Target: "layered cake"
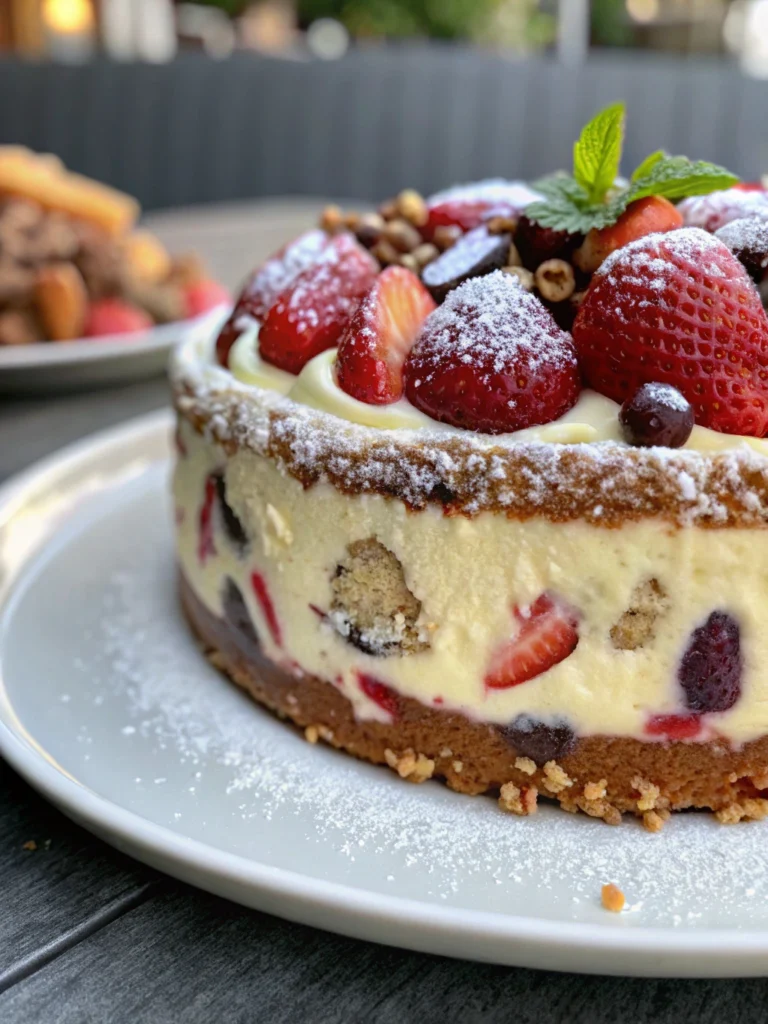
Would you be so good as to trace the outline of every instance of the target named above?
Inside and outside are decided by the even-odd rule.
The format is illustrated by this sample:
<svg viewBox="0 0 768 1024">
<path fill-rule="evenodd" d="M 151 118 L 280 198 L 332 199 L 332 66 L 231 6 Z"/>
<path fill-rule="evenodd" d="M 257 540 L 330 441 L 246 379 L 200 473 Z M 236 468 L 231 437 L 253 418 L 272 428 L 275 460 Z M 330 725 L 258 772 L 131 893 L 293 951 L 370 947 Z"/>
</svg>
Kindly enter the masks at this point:
<svg viewBox="0 0 768 1024">
<path fill-rule="evenodd" d="M 574 147 L 574 171 L 527 184 L 497 180 L 451 189 L 426 200 L 409 189 L 374 213 L 350 214 L 328 207 L 319 227 L 292 241 L 254 273 L 219 333 L 194 336 L 175 354 L 172 374 L 178 419 L 175 494 L 181 598 L 189 622 L 212 661 L 263 705 L 303 729 L 305 736 L 390 768 L 406 781 L 440 779 L 464 794 L 493 793 L 512 814 L 531 814 L 544 797 L 614 824 L 628 811 L 656 832 L 674 809 L 708 808 L 724 823 L 768 814 L 768 531 L 768 324 L 758 291 L 768 263 L 768 196 L 712 164 L 654 153 L 627 179 L 618 177 L 624 111 L 617 105 L 596 116 Z"/>
</svg>

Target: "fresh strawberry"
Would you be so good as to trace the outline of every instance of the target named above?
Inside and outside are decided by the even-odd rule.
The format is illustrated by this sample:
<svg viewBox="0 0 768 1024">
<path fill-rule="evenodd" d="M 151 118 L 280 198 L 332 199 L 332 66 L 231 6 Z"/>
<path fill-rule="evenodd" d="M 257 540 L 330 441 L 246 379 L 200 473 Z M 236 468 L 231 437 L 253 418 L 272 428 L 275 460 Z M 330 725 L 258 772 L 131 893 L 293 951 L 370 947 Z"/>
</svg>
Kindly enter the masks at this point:
<svg viewBox="0 0 768 1024">
<path fill-rule="evenodd" d="M 758 181 L 759 182 L 739 182 L 733 186 L 733 188 L 741 191 L 752 192 L 765 192 L 765 187 L 762 182 Z"/>
<path fill-rule="evenodd" d="M 136 306 L 123 300 L 115 298 L 106 298 L 92 302 L 87 312 L 84 333 L 84 337 L 96 337 L 139 332 L 153 327 L 153 322 L 149 315 Z"/>
<path fill-rule="evenodd" d="M 357 671 L 356 675 L 360 689 L 375 703 L 395 719 L 400 715 L 400 702 L 397 694 L 391 687 L 369 674 Z"/>
<path fill-rule="evenodd" d="M 251 585 L 261 609 L 274 643 L 278 646 L 282 646 L 282 633 L 273 602 L 263 575 L 255 571 L 251 575 Z"/>
<path fill-rule="evenodd" d="M 497 271 L 490 275 L 471 279 L 452 291 L 444 303 L 428 317 L 404 367 L 406 394 L 411 403 L 434 419 L 459 427 L 493 434 L 518 430 L 557 419 L 575 404 L 580 388 L 576 354 L 570 335 L 560 330 L 538 299 L 520 286 L 516 277 Z"/>
<path fill-rule="evenodd" d="M 226 367 L 230 349 L 250 320 L 262 322 L 282 291 L 289 287 L 301 273 L 315 265 L 329 248 L 332 239 L 322 230 L 311 230 L 300 236 L 271 257 L 250 276 L 236 302 L 233 312 L 221 331 L 216 347 L 218 363 Z"/>
<path fill-rule="evenodd" d="M 768 195 L 762 190 L 748 190 L 735 187 L 729 189 L 716 191 L 705 195 L 686 198 L 679 203 L 678 210 L 682 215 L 685 226 L 698 227 L 713 233 L 731 221 L 747 217 L 768 218 Z"/>
<path fill-rule="evenodd" d="M 506 689 L 520 684 L 540 675 L 567 658 L 575 649 L 579 641 L 577 613 L 564 602 L 548 592 L 544 592 L 525 610 L 513 608 L 513 614 L 519 626 L 517 635 L 498 649 L 493 655 L 485 680 L 486 687 L 493 689 Z"/>
<path fill-rule="evenodd" d="M 434 195 L 428 201 L 428 219 L 422 233 L 430 240 L 438 226 L 455 226 L 467 231 L 477 228 L 489 215 L 514 217 L 529 203 L 542 197 L 522 182 L 511 182 L 500 180 L 489 180 L 456 187 Z"/>
<path fill-rule="evenodd" d="M 215 280 L 209 279 L 203 279 L 186 286 L 184 293 L 187 317 L 196 317 L 217 307 L 231 302 L 231 297 L 229 291 Z"/>
<path fill-rule="evenodd" d="M 663 715 L 654 715 L 646 722 L 644 731 L 648 736 L 664 738 L 675 741 L 694 739 L 701 731 L 702 725 L 700 716 L 693 714 L 667 714 Z"/>
<path fill-rule="evenodd" d="M 380 274 L 360 304 L 345 330 L 339 343 L 336 370 L 339 387 L 353 397 L 368 404 L 387 404 L 401 399 L 403 392 L 403 364 L 425 319 L 437 306 L 416 275 L 402 267 L 390 266 Z"/>
<path fill-rule="evenodd" d="M 573 260 L 576 266 L 586 273 L 594 273 L 610 253 L 641 237 L 654 233 L 665 232 L 681 227 L 683 223 L 683 217 L 676 207 L 665 198 L 658 196 L 650 196 L 632 202 L 615 223 L 602 229 L 592 229 L 587 235 L 583 243 L 573 254 Z"/>
<path fill-rule="evenodd" d="M 279 296 L 267 314 L 260 331 L 259 347 L 262 358 L 284 370 L 297 374 L 309 360 L 323 351 L 336 345 L 361 299 L 373 284 L 379 268 L 372 256 L 348 233 L 333 236 L 321 260 L 300 274 Z"/>
<path fill-rule="evenodd" d="M 697 229 L 683 229 L 640 239 L 613 253 L 600 267 L 581 305 L 573 329 L 584 381 L 593 389 L 621 403 L 645 383 L 668 383 L 677 389 L 692 405 L 696 423 L 721 432 L 762 437 L 768 430 L 768 322 L 757 291 L 744 268 L 720 240 Z"/>
</svg>

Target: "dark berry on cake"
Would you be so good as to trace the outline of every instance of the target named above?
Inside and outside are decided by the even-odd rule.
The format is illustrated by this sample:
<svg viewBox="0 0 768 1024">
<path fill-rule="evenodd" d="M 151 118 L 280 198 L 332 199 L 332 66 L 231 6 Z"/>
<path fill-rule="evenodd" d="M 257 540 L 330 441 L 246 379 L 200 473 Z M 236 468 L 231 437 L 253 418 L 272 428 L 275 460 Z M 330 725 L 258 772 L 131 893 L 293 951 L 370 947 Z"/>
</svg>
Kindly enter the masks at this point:
<svg viewBox="0 0 768 1024">
<path fill-rule="evenodd" d="M 214 478 L 221 514 L 224 532 L 229 540 L 239 553 L 243 552 L 248 544 L 248 537 L 241 521 L 227 501 L 226 496 L 226 487 L 224 475 L 222 472 L 214 474 Z"/>
<path fill-rule="evenodd" d="M 666 591 L 656 578 L 651 578 L 638 585 L 632 594 L 629 605 L 609 632 L 614 648 L 632 651 L 643 647 L 651 641 L 655 635 L 657 620 L 667 612 L 670 602 Z"/>
<path fill-rule="evenodd" d="M 382 272 L 361 302 L 345 330 L 339 343 L 336 366 L 337 381 L 342 390 L 359 400 L 371 404 L 387 404 L 401 399 L 403 392 L 403 365 L 425 319 L 435 308 L 435 303 L 417 277 L 403 267 L 391 266 Z"/>
<path fill-rule="evenodd" d="M 639 447 L 662 446 L 673 448 L 682 447 L 690 437 L 694 424 L 694 415 L 691 405 L 676 388 L 668 384 L 648 383 L 642 385 L 621 406 L 619 418 L 623 436 L 627 443 Z"/>
<path fill-rule="evenodd" d="M 235 642 L 243 655 L 252 656 L 260 647 L 259 639 L 242 593 L 233 580 L 228 576 L 225 581 L 223 592 L 221 597 L 223 616 L 232 628 Z"/>
<path fill-rule="evenodd" d="M 765 276 L 768 265 L 768 218 L 749 217 L 732 221 L 714 233 L 723 242 L 745 268 L 753 280 L 757 283 L 761 282 Z"/>
<path fill-rule="evenodd" d="M 559 230 L 541 225 L 525 214 L 520 217 L 514 237 L 515 244 L 526 267 L 535 271 L 541 263 L 551 259 L 567 259 L 579 244 L 582 236 L 565 230 Z"/>
<path fill-rule="evenodd" d="M 467 429 L 496 434 L 550 422 L 567 412 L 577 400 L 580 388 L 576 354 L 570 336 L 558 328 L 550 314 L 535 296 L 525 291 L 512 276 L 499 272 L 471 280 L 451 292 L 445 303 L 428 317 L 405 365 L 406 395 L 411 403 L 436 420 Z"/>
<path fill-rule="evenodd" d="M 544 673 L 571 655 L 579 643 L 578 614 L 565 601 L 555 595 L 545 591 L 527 608 L 514 607 L 513 614 L 516 626 L 516 634 L 499 647 L 494 654 L 485 677 L 485 685 L 490 689 L 506 689 L 526 682 Z"/>
<path fill-rule="evenodd" d="M 337 566 L 331 581 L 332 601 L 328 619 L 336 630 L 345 640 L 364 652 L 375 656 L 410 655 L 428 649 L 429 642 L 418 622 L 421 614 L 421 603 L 407 586 L 402 565 L 395 555 L 376 539 L 372 537 L 350 543 L 345 558 Z"/>
<path fill-rule="evenodd" d="M 566 722 L 556 719 L 549 722 L 539 721 L 526 714 L 521 714 L 509 726 L 499 727 L 499 731 L 518 756 L 530 758 L 539 766 L 566 756 L 575 750 L 577 742 L 574 732 Z"/>
<path fill-rule="evenodd" d="M 622 403 L 646 383 L 672 384 L 692 405 L 696 424 L 726 433 L 763 436 L 768 429 L 768 322 L 758 294 L 746 271 L 721 241 L 703 231 L 690 228 L 644 237 L 613 253 L 600 267 L 581 305 L 573 329 L 583 377 L 590 387 Z"/>
<path fill-rule="evenodd" d="M 422 280 L 435 300 L 441 303 L 451 291 L 470 278 L 481 277 L 508 264 L 511 239 L 510 234 L 492 234 L 484 225 L 469 232 L 461 238 L 455 244 L 427 266 L 422 273 Z"/>
<path fill-rule="evenodd" d="M 722 712 L 732 708 L 740 697 L 743 662 L 741 651 L 739 623 L 730 615 L 722 611 L 713 611 L 704 624 L 694 630 L 680 664 L 678 672 L 678 680 L 684 692 L 686 706 L 695 713 Z"/>
</svg>

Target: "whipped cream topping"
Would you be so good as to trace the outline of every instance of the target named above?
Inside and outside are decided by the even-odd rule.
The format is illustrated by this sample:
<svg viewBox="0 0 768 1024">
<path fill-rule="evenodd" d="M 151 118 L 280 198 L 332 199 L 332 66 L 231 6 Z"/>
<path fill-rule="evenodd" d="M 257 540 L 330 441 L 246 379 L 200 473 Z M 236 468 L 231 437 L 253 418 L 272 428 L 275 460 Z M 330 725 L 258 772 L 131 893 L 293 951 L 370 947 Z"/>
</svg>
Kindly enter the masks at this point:
<svg viewBox="0 0 768 1024">
<path fill-rule="evenodd" d="M 363 403 L 346 394 L 337 384 L 335 370 L 337 349 L 327 350 L 309 362 L 296 377 L 264 361 L 258 353 L 258 323 L 252 322 L 232 348 L 229 359 L 231 376 L 243 385 L 263 389 L 287 396 L 303 406 L 333 415 L 344 421 L 382 430 L 432 430 L 466 436 L 479 436 L 471 432 L 439 423 L 418 410 L 404 398 L 390 405 L 379 406 Z M 619 404 L 586 388 L 572 409 L 554 422 L 496 436 L 495 442 L 534 441 L 561 444 L 575 444 L 610 441 L 623 443 L 618 418 Z M 692 451 L 709 452 L 749 449 L 768 456 L 768 439 L 726 434 L 696 426 L 684 448 Z M 201 334 L 190 353 L 205 367 L 210 365 L 210 375 L 229 374 L 215 365 L 213 355 L 215 336 Z"/>
</svg>

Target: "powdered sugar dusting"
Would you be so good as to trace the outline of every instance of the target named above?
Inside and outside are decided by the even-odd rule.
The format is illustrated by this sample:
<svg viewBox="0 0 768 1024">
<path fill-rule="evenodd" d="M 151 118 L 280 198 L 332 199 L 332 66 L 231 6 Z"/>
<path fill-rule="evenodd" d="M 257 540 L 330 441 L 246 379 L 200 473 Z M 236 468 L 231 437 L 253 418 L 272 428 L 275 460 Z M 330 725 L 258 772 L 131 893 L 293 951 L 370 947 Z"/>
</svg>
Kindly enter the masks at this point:
<svg viewBox="0 0 768 1024">
<path fill-rule="evenodd" d="M 768 195 L 760 191 L 749 191 L 734 188 L 712 192 L 703 196 L 689 197 L 677 205 L 686 226 L 701 228 L 708 232 L 714 232 L 728 223 L 739 218 L 750 217 L 768 218 Z"/>
<path fill-rule="evenodd" d="M 718 230 L 715 236 L 722 242 L 734 253 L 744 253 L 765 256 L 761 266 L 768 265 L 768 220 L 755 217 L 749 217 L 732 221 Z"/>
<path fill-rule="evenodd" d="M 442 203 L 463 200 L 507 204 L 517 210 L 522 210 L 529 204 L 545 198 L 523 181 L 513 181 L 497 178 L 454 186 L 438 192 L 429 197 L 427 201 L 429 206 L 436 206 Z"/>
<path fill-rule="evenodd" d="M 643 386 L 644 392 L 654 401 L 663 406 L 681 412 L 685 412 L 690 408 L 690 404 L 677 388 L 667 384 L 659 383 L 648 383 Z"/>
<path fill-rule="evenodd" d="M 106 681 L 103 697 L 124 710 L 109 774 L 122 771 L 140 803 L 147 781 L 159 792 L 177 831 L 290 869 L 424 902 L 563 920 L 592 920 L 610 924 L 599 909 L 600 884 L 613 880 L 626 892 L 634 923 L 695 930 L 714 914 L 722 926 L 758 920 L 768 894 L 764 852 L 765 825 L 719 826 L 706 814 L 674 817 L 660 837 L 649 836 L 632 820 L 615 830 L 593 820 L 544 807 L 532 819 L 513 818 L 499 811 L 491 797 L 462 797 L 433 782 L 418 787 L 406 785 L 385 769 L 368 766 L 340 753 L 304 743 L 297 733 L 249 702 L 205 663 L 175 611 L 175 594 L 168 584 L 169 565 L 147 548 L 137 564 L 113 571 L 99 625 L 107 661 L 98 672 Z M 133 777 L 151 760 L 155 782 Z"/>
<path fill-rule="evenodd" d="M 695 264 L 698 270 L 716 277 L 723 277 L 721 262 L 726 248 L 718 238 L 698 228 L 684 228 L 664 233 L 655 233 L 638 238 L 610 254 L 601 265 L 596 273 L 595 277 L 608 277 L 618 289 L 624 283 L 640 283 L 658 292 L 665 290 L 678 268 L 670 258 L 676 257 L 689 264 Z"/>
<path fill-rule="evenodd" d="M 496 271 L 483 277 L 473 278 L 453 290 L 444 302 L 426 320 L 415 353 L 428 344 L 430 350 L 445 361 L 454 360 L 481 367 L 488 373 L 508 372 L 511 365 L 522 367 L 536 373 L 550 367 L 554 369 L 576 365 L 575 349 L 569 335 L 559 329 L 548 312 L 534 295 L 523 288 L 515 276 Z"/>
<path fill-rule="evenodd" d="M 318 229 L 306 232 L 288 245 L 283 252 L 267 260 L 253 275 L 245 287 L 244 292 L 247 299 L 258 304 L 258 313 L 263 316 L 274 303 L 280 293 L 292 284 L 300 274 L 324 258 L 333 260 L 335 253 L 329 244 L 330 240 L 326 233 Z"/>
</svg>

